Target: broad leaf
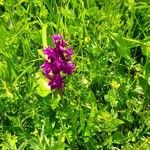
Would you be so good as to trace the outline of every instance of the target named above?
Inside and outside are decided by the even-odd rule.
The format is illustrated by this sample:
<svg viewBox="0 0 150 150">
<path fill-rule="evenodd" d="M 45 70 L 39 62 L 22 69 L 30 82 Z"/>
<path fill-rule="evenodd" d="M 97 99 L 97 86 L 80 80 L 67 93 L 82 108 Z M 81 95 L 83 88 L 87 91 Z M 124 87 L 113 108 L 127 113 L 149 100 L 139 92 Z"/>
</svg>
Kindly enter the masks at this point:
<svg viewBox="0 0 150 150">
<path fill-rule="evenodd" d="M 38 73 L 36 74 L 37 82 L 36 93 L 41 96 L 44 97 L 51 93 L 51 90 L 49 86 L 48 85 L 48 79 L 46 79 L 42 73 Z"/>
</svg>

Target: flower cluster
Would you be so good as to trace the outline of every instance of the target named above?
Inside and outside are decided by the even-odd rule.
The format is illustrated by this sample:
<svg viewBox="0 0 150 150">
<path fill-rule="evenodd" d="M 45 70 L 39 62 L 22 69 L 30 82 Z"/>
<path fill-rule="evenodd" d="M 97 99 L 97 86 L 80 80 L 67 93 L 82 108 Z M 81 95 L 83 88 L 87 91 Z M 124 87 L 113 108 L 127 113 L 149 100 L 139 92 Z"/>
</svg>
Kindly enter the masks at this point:
<svg viewBox="0 0 150 150">
<path fill-rule="evenodd" d="M 59 35 L 53 35 L 52 38 L 55 45 L 55 47 L 54 48 L 48 47 L 44 49 L 44 53 L 46 56 L 46 58 L 43 65 L 41 67 L 45 76 L 45 77 L 49 79 L 49 81 L 48 85 L 53 89 L 58 88 L 56 89 L 60 90 L 63 88 L 64 84 L 63 79 L 64 81 L 64 74 L 70 75 L 74 71 L 75 67 L 74 63 L 71 60 L 71 56 L 73 53 L 73 49 L 71 48 L 67 48 L 67 43 L 62 36 L 58 34 Z"/>
</svg>

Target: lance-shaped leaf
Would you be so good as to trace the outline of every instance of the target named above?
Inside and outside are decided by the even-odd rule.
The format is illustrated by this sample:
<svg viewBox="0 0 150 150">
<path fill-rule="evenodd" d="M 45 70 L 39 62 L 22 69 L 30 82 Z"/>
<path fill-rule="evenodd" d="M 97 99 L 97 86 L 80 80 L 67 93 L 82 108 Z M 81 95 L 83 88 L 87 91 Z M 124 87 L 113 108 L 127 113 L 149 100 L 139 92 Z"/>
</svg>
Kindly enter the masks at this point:
<svg viewBox="0 0 150 150">
<path fill-rule="evenodd" d="M 116 43 L 118 48 L 117 49 L 118 53 L 123 57 L 130 61 L 132 61 L 132 59 L 130 55 L 130 48 L 132 48 L 137 46 L 141 43 L 137 40 L 131 39 L 124 37 L 123 37 L 116 33 L 109 33 L 109 34 L 111 37 Z"/>
</svg>

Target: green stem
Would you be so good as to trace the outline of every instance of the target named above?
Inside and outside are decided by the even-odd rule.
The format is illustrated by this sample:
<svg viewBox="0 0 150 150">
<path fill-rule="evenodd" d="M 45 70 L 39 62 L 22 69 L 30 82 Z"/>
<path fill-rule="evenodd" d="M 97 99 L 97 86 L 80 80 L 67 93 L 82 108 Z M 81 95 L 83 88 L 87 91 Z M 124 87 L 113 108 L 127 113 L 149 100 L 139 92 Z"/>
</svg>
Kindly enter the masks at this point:
<svg viewBox="0 0 150 150">
<path fill-rule="evenodd" d="M 47 24 L 43 24 L 42 27 L 42 38 L 43 48 L 47 47 Z"/>
</svg>

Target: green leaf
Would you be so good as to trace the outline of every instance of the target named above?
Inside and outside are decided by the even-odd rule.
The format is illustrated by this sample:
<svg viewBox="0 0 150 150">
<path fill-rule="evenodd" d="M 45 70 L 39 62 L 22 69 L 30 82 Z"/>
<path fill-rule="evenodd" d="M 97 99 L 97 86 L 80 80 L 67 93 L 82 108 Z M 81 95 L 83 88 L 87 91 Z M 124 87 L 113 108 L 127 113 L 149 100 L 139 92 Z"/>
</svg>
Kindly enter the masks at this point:
<svg viewBox="0 0 150 150">
<path fill-rule="evenodd" d="M 146 42 L 147 45 L 144 46 L 143 44 L 142 49 L 143 55 L 148 56 L 146 57 L 150 58 L 150 38 L 149 41 Z"/>
<path fill-rule="evenodd" d="M 49 86 L 48 85 L 48 79 L 46 79 L 42 73 L 38 73 L 36 74 L 37 82 L 36 93 L 41 96 L 44 97 L 51 93 L 51 90 Z"/>
<path fill-rule="evenodd" d="M 98 7 L 92 7 L 88 9 L 87 14 L 87 15 L 91 16 L 95 16 L 96 15 L 97 17 L 98 11 L 99 13 Z"/>
<path fill-rule="evenodd" d="M 0 0 L 0 5 L 4 5 L 4 0 Z"/>
<path fill-rule="evenodd" d="M 96 5 L 96 4 L 95 0 L 88 0 L 87 3 L 89 7 L 95 7 Z"/>
<path fill-rule="evenodd" d="M 150 66 L 150 61 L 148 60 L 144 67 L 144 74 L 147 79 L 150 75 L 150 68 L 149 70 Z"/>
<path fill-rule="evenodd" d="M 46 59 L 46 56 L 43 52 L 43 50 L 39 49 L 37 50 L 39 55 L 45 59 Z"/>
<path fill-rule="evenodd" d="M 29 142 L 25 141 L 18 147 L 18 150 L 24 150 L 26 147 L 28 143 Z"/>
<path fill-rule="evenodd" d="M 78 4 L 77 1 L 78 0 L 71 0 L 70 3 L 72 4 L 73 8 L 77 8 L 78 5 L 76 4 Z"/>
<path fill-rule="evenodd" d="M 39 143 L 32 141 L 30 141 L 30 148 L 34 150 L 42 150 Z"/>
<path fill-rule="evenodd" d="M 124 135 L 119 131 L 116 131 L 113 135 L 113 142 L 116 143 L 120 144 L 124 139 Z"/>
<path fill-rule="evenodd" d="M 100 111 L 96 118 L 95 119 L 96 122 L 98 123 L 99 127 L 100 130 L 108 132 L 115 131 L 117 130 L 117 126 L 118 126 L 124 123 L 122 120 L 118 119 L 113 116 L 109 112 L 105 111 Z"/>
<path fill-rule="evenodd" d="M 61 97 L 58 93 L 56 98 L 55 96 L 54 99 L 51 100 L 50 104 L 52 108 L 52 109 L 56 109 L 58 107 L 59 103 L 60 99 L 61 101 Z"/>
<path fill-rule="evenodd" d="M 118 48 L 117 50 L 120 55 L 128 60 L 132 61 L 132 59 L 130 55 L 130 48 L 134 47 L 139 45 L 140 42 L 136 40 L 127 38 L 125 37 L 123 37 L 116 33 L 110 33 L 112 39 L 115 40 L 116 44 L 117 44 Z"/>
</svg>

